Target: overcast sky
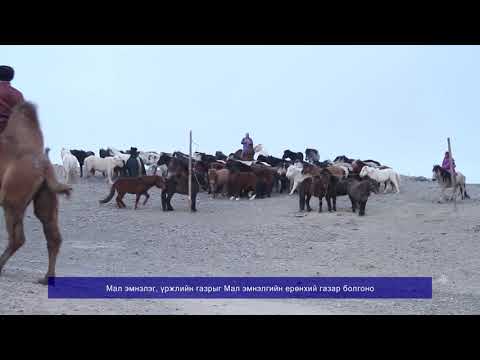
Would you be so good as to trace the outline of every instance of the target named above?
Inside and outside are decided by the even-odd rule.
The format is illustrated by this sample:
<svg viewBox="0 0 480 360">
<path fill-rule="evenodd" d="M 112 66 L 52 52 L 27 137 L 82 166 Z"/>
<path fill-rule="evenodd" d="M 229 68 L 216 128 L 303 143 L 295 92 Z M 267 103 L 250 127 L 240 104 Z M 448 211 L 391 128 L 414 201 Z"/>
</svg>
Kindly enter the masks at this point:
<svg viewBox="0 0 480 360">
<path fill-rule="evenodd" d="M 51 148 L 51 159 L 59 164 L 61 147 L 91 150 L 97 154 L 100 147 L 110 146 L 125 149 L 135 146 L 140 149 L 171 152 L 175 150 L 188 151 L 188 130 L 192 128 L 195 143 L 194 150 L 212 153 L 219 149 L 227 154 L 239 149 L 242 137 L 248 131 L 256 144 L 261 143 L 271 155 L 280 156 L 286 148 L 303 152 L 307 146 L 318 149 L 322 160 L 344 154 L 352 158 L 374 159 L 393 167 L 403 174 L 431 176 L 432 166 L 441 162 L 450 135 L 457 168 L 467 176 L 467 182 L 480 183 L 480 172 L 478 164 L 479 121 L 480 47 L 476 46 L 0 46 L 0 63 L 13 66 L 17 72 L 13 85 L 21 90 L 27 99 L 37 103 L 47 146 Z"/>
</svg>

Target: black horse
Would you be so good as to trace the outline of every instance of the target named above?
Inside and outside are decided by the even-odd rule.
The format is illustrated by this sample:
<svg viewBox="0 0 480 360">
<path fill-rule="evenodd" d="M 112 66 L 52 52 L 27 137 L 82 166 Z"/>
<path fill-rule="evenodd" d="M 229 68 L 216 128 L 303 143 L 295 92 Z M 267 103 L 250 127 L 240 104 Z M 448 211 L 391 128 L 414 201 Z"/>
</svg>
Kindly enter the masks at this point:
<svg viewBox="0 0 480 360">
<path fill-rule="evenodd" d="M 95 155 L 95 153 L 91 151 L 77 150 L 70 150 L 70 153 L 77 158 L 78 161 L 80 166 L 80 177 L 83 177 L 83 167 L 85 158 L 86 158 L 89 156 Z"/>
<path fill-rule="evenodd" d="M 157 166 L 166 165 L 168 166 L 170 161 L 171 160 L 173 156 L 169 154 L 161 152 L 160 155 L 159 159 L 157 162 Z"/>
<path fill-rule="evenodd" d="M 287 160 L 285 159 L 290 158 L 291 161 L 294 162 L 298 160 L 303 162 L 304 158 L 303 153 L 301 152 L 296 152 L 296 153 L 289 150 L 285 150 L 283 155 L 282 160 Z"/>
<path fill-rule="evenodd" d="M 352 207 L 352 212 L 356 212 L 357 207 L 359 207 L 359 215 L 364 217 L 365 213 L 366 204 L 371 193 L 379 193 L 380 184 L 376 181 L 370 178 L 362 179 L 358 176 L 354 175 L 345 179 L 339 180 L 335 188 L 335 193 L 332 197 L 333 201 L 333 211 L 336 211 L 336 197 L 341 196 L 348 195 L 350 199 Z"/>
<path fill-rule="evenodd" d="M 253 171 L 252 167 L 241 162 L 236 160 L 230 159 L 228 160 L 227 160 L 225 168 L 231 171 L 232 172 L 251 172 Z"/>
<path fill-rule="evenodd" d="M 338 156 L 334 159 L 334 163 L 341 162 L 350 163 L 350 164 L 354 162 L 356 160 L 352 159 L 351 159 L 344 155 L 340 155 L 342 156 Z"/>
<path fill-rule="evenodd" d="M 318 150 L 310 148 L 307 148 L 305 151 L 306 158 L 305 158 L 307 162 L 311 162 L 312 163 L 317 162 L 320 160 L 320 156 Z"/>
<path fill-rule="evenodd" d="M 220 151 L 216 151 L 215 156 L 216 160 L 221 160 L 225 161 L 227 160 L 227 156 L 222 152 Z"/>
<path fill-rule="evenodd" d="M 171 204 L 171 199 L 175 193 L 186 195 L 188 195 L 188 179 L 189 175 L 188 168 L 188 162 L 179 157 L 172 157 L 168 165 L 168 176 L 166 180 L 166 185 L 161 194 L 162 206 L 163 211 L 172 211 L 174 210 Z M 193 175 L 191 184 L 192 186 L 191 211 L 196 212 L 196 198 L 199 191 L 199 184 Z"/>
<path fill-rule="evenodd" d="M 103 148 L 99 149 L 99 156 L 102 158 L 114 156 L 113 152 L 109 149 L 108 148 L 106 149 L 101 149 Z"/>
<path fill-rule="evenodd" d="M 285 162 L 282 159 L 271 156 L 269 156 L 259 155 L 257 158 L 257 162 L 263 162 L 267 163 L 272 166 L 280 166 Z"/>
</svg>

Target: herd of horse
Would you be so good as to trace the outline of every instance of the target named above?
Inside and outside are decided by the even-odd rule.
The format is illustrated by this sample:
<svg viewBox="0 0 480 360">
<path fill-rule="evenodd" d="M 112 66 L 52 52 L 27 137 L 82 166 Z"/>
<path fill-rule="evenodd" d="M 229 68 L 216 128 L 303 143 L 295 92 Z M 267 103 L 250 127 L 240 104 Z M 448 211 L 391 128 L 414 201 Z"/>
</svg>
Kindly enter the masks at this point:
<svg viewBox="0 0 480 360">
<path fill-rule="evenodd" d="M 196 211 L 196 196 L 202 189 L 215 197 L 220 193 L 234 201 L 246 196 L 251 200 L 271 196 L 272 191 L 298 193 L 300 211 L 311 211 L 310 198 L 316 196 L 319 200 L 319 211 L 322 212 L 322 202 L 325 197 L 329 211 L 336 211 L 336 197 L 348 195 L 354 213 L 358 208 L 360 217 L 364 215 L 370 193 L 386 192 L 389 185 L 394 192 L 400 192 L 400 175 L 392 169 L 374 160 L 355 160 L 342 155 L 332 160 L 321 161 L 317 149 L 306 149 L 305 153 L 285 150 L 281 159 L 267 153 L 262 145 L 257 145 L 251 153 L 244 154 L 239 150 L 227 156 L 218 150 L 214 155 L 197 152 L 191 157 L 178 151 L 172 153 L 140 152 L 141 162 L 148 166 L 150 173 L 146 175 L 126 177 L 122 171 L 131 155 L 126 151 L 120 151 L 110 148 L 100 150 L 98 158 L 93 151 L 61 149 L 68 183 L 73 169 L 78 165 L 82 176 L 84 166 L 88 177 L 98 171 L 107 177 L 112 186 L 109 194 L 101 203 L 109 202 L 117 192 L 116 205 L 121 208 L 126 207 L 122 199 L 126 193 L 136 194 L 135 209 L 143 194 L 146 203 L 149 197 L 148 190 L 154 187 L 161 189 L 162 210 L 172 211 L 171 199 L 175 193 L 188 195 L 191 183 L 191 210 Z M 8 239 L 7 247 L 0 257 L 0 272 L 8 260 L 25 242 L 23 221 L 28 205 L 33 202 L 35 216 L 41 221 L 47 244 L 49 262 L 47 272 L 40 282 L 47 285 L 49 277 L 55 276 L 55 266 L 62 239 L 58 223 L 58 194 L 70 196 L 72 186 L 58 181 L 52 164 L 44 147 L 43 137 L 35 106 L 27 101 L 13 108 L 8 125 L 0 137 L 0 204 L 3 208 Z M 438 180 L 444 197 L 446 189 L 452 188 L 452 197 L 459 193 L 462 198 L 468 197 L 465 186 L 465 177 L 457 171 L 455 188 L 453 187 L 451 175 L 438 165 L 433 168 L 433 180 Z"/>
</svg>

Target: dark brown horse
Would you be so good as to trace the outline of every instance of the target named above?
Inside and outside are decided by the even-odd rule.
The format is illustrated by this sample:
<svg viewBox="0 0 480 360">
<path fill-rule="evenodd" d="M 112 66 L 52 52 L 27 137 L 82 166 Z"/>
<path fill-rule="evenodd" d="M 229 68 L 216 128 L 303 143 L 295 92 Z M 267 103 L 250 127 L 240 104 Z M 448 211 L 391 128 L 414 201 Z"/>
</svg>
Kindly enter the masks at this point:
<svg viewBox="0 0 480 360">
<path fill-rule="evenodd" d="M 335 190 L 338 178 L 326 169 L 322 169 L 313 176 L 304 180 L 299 188 L 299 205 L 300 211 L 304 210 L 306 205 L 308 211 L 312 211 L 309 203 L 312 196 L 318 197 L 319 201 L 319 212 L 322 212 L 322 206 L 323 198 L 325 196 L 329 213 L 332 209 L 331 198 L 335 197 Z"/>
<path fill-rule="evenodd" d="M 25 212 L 29 204 L 33 201 L 34 211 L 35 216 L 41 221 L 47 245 L 49 260 L 47 273 L 39 282 L 47 285 L 49 277 L 55 276 L 56 259 L 61 245 L 62 239 L 58 225 L 58 193 L 70 195 L 71 187 L 60 183 L 56 180 L 53 166 L 44 152 L 43 136 L 35 107 L 32 103 L 24 102 L 15 107 L 9 119 L 7 127 L 0 136 L 0 204 L 4 210 L 6 228 L 8 235 L 8 246 L 0 257 L 0 272 L 8 260 L 25 242 L 23 223 Z"/>
<path fill-rule="evenodd" d="M 231 196 L 231 200 L 235 199 L 240 201 L 240 196 L 244 193 L 252 193 L 250 200 L 254 200 L 256 196 L 255 194 L 257 186 L 257 176 L 252 172 L 242 172 L 234 171 L 236 172 L 231 172 L 229 176 L 228 187 L 229 196 Z"/>
<path fill-rule="evenodd" d="M 186 195 L 188 195 L 188 180 L 189 176 L 188 165 L 188 161 L 182 158 L 172 157 L 168 165 L 168 174 L 165 185 L 166 185 L 161 194 L 162 206 L 163 211 L 172 211 L 174 210 L 171 204 L 171 199 L 175 193 Z M 191 211 L 196 212 L 196 199 L 200 186 L 195 174 L 194 173 L 191 180 L 192 188 Z"/>
<path fill-rule="evenodd" d="M 119 208 L 125 208 L 126 206 L 123 201 L 124 194 L 135 194 L 136 196 L 135 207 L 133 208 L 137 209 L 141 195 L 145 195 L 145 200 L 142 205 L 145 205 L 149 198 L 148 190 L 154 186 L 164 190 L 165 186 L 165 183 L 162 177 L 154 175 L 150 176 L 130 177 L 119 178 L 115 181 L 107 198 L 99 201 L 101 203 L 108 203 L 114 196 L 116 191 L 117 193 L 116 201 Z"/>
</svg>

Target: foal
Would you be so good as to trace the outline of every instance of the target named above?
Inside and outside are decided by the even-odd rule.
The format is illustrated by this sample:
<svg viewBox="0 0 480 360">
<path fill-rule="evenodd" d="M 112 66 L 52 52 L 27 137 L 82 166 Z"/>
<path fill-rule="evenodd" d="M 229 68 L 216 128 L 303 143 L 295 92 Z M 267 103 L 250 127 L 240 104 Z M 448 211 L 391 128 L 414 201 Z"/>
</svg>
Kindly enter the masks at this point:
<svg viewBox="0 0 480 360">
<path fill-rule="evenodd" d="M 135 209 L 137 209 L 141 194 L 146 197 L 143 203 L 144 206 L 150 197 L 147 191 L 154 186 L 155 186 L 161 189 L 165 189 L 165 183 L 162 177 L 155 175 L 151 176 L 131 177 L 120 178 L 112 185 L 110 193 L 105 199 L 98 201 L 101 203 L 107 203 L 112 199 L 116 190 L 117 194 L 116 201 L 119 208 L 125 208 L 126 206 L 122 200 L 126 193 L 132 194 L 136 195 Z"/>
</svg>

